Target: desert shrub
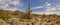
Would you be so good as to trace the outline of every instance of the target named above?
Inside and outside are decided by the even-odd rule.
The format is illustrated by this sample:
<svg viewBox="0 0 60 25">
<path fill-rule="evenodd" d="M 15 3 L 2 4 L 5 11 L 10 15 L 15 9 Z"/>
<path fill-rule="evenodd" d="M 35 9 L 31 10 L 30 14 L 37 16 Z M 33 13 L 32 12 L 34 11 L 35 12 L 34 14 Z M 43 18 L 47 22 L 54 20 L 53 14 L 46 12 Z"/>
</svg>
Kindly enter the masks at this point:
<svg viewBox="0 0 60 25">
<path fill-rule="evenodd" d="M 48 20 L 47 23 L 50 23 L 51 21 L 52 20 Z"/>
<path fill-rule="evenodd" d="M 6 22 L 2 19 L 0 19 L 0 25 L 6 25 Z"/>
<path fill-rule="evenodd" d="M 50 25 L 55 25 L 53 24 L 52 24 Z"/>
</svg>

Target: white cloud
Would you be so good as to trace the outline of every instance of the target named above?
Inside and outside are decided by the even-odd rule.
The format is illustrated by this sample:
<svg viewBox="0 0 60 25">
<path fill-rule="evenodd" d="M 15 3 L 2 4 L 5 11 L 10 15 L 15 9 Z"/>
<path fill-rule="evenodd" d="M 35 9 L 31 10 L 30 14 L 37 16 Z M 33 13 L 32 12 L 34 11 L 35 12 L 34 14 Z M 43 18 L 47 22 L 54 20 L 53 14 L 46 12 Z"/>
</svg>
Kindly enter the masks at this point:
<svg viewBox="0 0 60 25">
<path fill-rule="evenodd" d="M 15 8 L 6 8 L 8 9 L 3 9 L 9 11 L 15 11 L 19 9 Z"/>
<path fill-rule="evenodd" d="M 32 9 L 37 9 L 46 7 L 51 6 L 51 3 L 46 2 L 45 4 L 41 6 L 37 6 Z"/>
<path fill-rule="evenodd" d="M 45 2 L 45 4 L 43 5 L 47 6 L 51 6 L 51 3 Z"/>
<path fill-rule="evenodd" d="M 45 6 L 37 6 L 33 8 L 32 9 L 32 10 L 42 8 Z"/>
<path fill-rule="evenodd" d="M 33 14 L 37 14 L 41 15 L 45 14 L 46 15 L 55 14 L 60 15 L 60 12 L 32 12 Z"/>
<path fill-rule="evenodd" d="M 34 7 L 37 8 L 43 8 L 43 6 L 36 6 L 38 7 Z"/>
<path fill-rule="evenodd" d="M 19 1 L 14 1 L 12 2 L 9 3 L 16 5 L 14 6 L 19 5 Z"/>
<path fill-rule="evenodd" d="M 60 10 L 60 8 L 57 9 Z"/>
<path fill-rule="evenodd" d="M 60 3 L 53 3 L 53 6 L 52 3 L 50 3 L 46 2 L 43 6 L 38 6 L 33 8 L 39 9 L 40 8 L 45 8 L 45 11 L 41 12 L 33 12 L 31 13 L 37 14 L 41 14 L 45 13 L 46 15 L 51 14 L 55 14 L 60 15 L 60 4 L 59 6 Z"/>
<path fill-rule="evenodd" d="M 46 12 L 48 12 L 52 11 L 57 10 L 57 9 L 53 7 L 54 8 L 50 7 L 46 7 L 48 8 L 44 10 L 46 10 Z"/>
<path fill-rule="evenodd" d="M 19 9 L 15 6 L 19 6 L 22 7 L 23 6 L 22 2 L 19 1 L 21 0 L 0 0 L 0 8 L 3 8 L 5 10 L 10 10 L 15 11 L 13 10 L 17 10 Z M 10 5 L 8 4 L 12 4 L 16 7 L 11 8 L 7 7 Z"/>
</svg>

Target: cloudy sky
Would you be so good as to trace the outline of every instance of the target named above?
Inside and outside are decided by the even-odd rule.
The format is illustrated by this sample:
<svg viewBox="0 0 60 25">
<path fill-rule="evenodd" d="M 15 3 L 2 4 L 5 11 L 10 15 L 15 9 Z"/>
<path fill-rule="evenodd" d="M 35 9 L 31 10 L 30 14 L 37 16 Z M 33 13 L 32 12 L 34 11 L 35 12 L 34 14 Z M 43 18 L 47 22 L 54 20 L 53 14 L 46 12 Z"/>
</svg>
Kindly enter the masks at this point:
<svg viewBox="0 0 60 25">
<path fill-rule="evenodd" d="M 49 14 L 56 14 L 60 15 L 60 0 L 0 0 L 0 8 L 6 10 L 13 11 L 17 10 L 25 12 L 27 7 L 28 7 L 28 2 L 30 1 L 31 10 L 34 11 L 31 13 L 38 14 L 44 14 L 42 13 Z"/>
</svg>

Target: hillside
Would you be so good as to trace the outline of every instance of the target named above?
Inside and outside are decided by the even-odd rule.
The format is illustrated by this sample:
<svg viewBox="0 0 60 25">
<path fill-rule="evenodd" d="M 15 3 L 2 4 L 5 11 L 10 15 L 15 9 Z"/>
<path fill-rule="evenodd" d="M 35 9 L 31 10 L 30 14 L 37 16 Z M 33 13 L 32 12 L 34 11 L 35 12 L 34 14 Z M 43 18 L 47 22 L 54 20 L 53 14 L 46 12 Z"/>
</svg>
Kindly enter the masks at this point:
<svg viewBox="0 0 60 25">
<path fill-rule="evenodd" d="M 28 16 L 26 16 L 26 13 L 23 12 L 21 12 L 17 10 L 17 11 L 14 11 L 14 12 L 13 11 L 5 11 L 5 10 L 0 10 L 0 23 L 1 25 L 60 25 L 60 16 L 55 14 L 54 15 L 45 15 L 44 13 L 43 15 L 33 14 L 30 15 L 31 18 L 29 19 Z M 25 18 L 25 17 L 27 17 Z M 27 18 L 27 19 L 26 19 Z M 3 23 L 2 22 L 3 22 Z"/>
</svg>

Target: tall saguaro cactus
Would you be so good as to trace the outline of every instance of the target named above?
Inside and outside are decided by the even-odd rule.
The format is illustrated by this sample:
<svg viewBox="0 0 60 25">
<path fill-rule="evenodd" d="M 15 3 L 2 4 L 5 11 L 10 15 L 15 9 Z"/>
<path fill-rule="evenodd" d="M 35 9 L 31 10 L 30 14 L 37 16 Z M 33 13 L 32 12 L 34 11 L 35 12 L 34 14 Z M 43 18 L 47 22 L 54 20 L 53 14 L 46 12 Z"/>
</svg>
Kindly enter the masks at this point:
<svg viewBox="0 0 60 25">
<path fill-rule="evenodd" d="M 30 20 L 29 25 L 33 25 L 34 18 L 31 16 L 31 12 L 32 12 L 30 9 L 30 3 L 29 1 L 28 6 L 26 13 L 27 11 L 27 17 L 31 19 Z"/>
<path fill-rule="evenodd" d="M 26 15 L 29 20 L 31 18 L 30 13 L 31 15 L 30 5 L 30 1 L 28 4 L 28 7 L 26 11 Z"/>
<path fill-rule="evenodd" d="M 30 9 L 30 2 L 28 4 L 27 13 L 29 16 L 31 12 Z"/>
<path fill-rule="evenodd" d="M 27 19 L 30 20 L 29 23 L 29 25 L 33 25 L 32 21 L 33 21 L 34 18 L 32 17 L 31 13 L 32 11 L 30 9 L 30 1 L 28 4 L 28 8 L 26 9 L 26 13 L 23 18 L 23 19 Z"/>
<path fill-rule="evenodd" d="M 31 15 L 30 5 L 30 1 L 28 4 L 28 8 L 26 10 L 26 14 L 23 15 L 22 19 L 31 19 L 30 13 Z"/>
<path fill-rule="evenodd" d="M 31 14 L 30 7 L 30 3 L 28 3 L 28 7 L 26 13 L 27 11 L 27 16 L 30 17 L 30 12 Z"/>
</svg>

